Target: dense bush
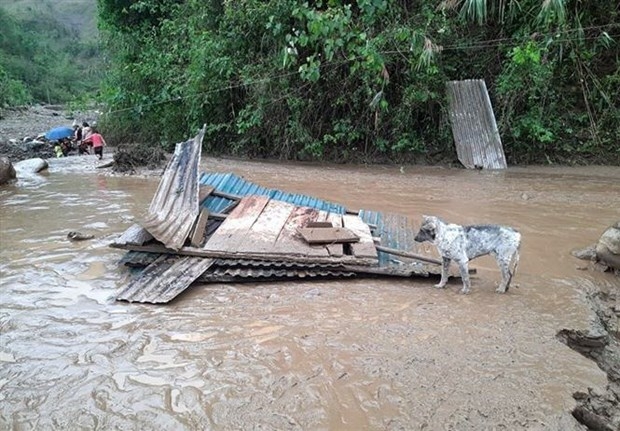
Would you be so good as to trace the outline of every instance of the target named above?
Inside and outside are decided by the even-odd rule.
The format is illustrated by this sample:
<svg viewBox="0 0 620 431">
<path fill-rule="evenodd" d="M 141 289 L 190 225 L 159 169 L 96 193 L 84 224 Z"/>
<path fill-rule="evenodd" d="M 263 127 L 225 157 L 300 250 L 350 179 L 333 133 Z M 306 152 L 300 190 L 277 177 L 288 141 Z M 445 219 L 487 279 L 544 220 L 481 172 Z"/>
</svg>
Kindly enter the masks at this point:
<svg viewBox="0 0 620 431">
<path fill-rule="evenodd" d="M 484 78 L 491 94 L 506 153 L 511 163 L 572 162 L 620 163 L 619 48 L 616 40 L 620 35 L 618 1 L 583 2 L 559 0 L 531 0 L 492 2 L 480 0 L 415 1 L 355 0 L 298 1 L 294 0 L 98 0 L 101 25 L 110 57 L 109 72 L 101 95 L 110 109 L 104 121 L 108 137 L 118 141 L 150 141 L 166 146 L 186 139 L 206 123 L 205 145 L 208 152 L 264 157 L 342 161 L 405 161 L 454 159 L 454 149 L 446 111 L 445 84 L 448 80 Z"/>
</svg>

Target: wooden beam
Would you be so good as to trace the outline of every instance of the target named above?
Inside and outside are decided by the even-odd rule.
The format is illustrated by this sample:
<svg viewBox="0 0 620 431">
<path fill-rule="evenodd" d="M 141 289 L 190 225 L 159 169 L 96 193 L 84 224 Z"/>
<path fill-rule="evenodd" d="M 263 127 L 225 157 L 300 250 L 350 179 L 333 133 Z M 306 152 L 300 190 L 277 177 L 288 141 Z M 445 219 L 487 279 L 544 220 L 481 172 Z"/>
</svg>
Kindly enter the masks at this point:
<svg viewBox="0 0 620 431">
<path fill-rule="evenodd" d="M 274 261 L 281 261 L 301 263 L 326 264 L 346 264 L 368 266 L 377 266 L 377 259 L 363 258 L 345 255 L 341 257 L 329 256 L 325 252 L 322 256 L 309 255 L 305 253 L 301 254 L 258 253 L 242 253 L 219 251 L 212 251 L 201 248 L 191 247 L 185 246 L 178 250 L 168 249 L 160 243 L 139 246 L 135 245 L 124 245 L 112 243 L 110 247 L 119 249 L 152 253 L 175 254 L 183 256 L 195 256 L 209 258 L 236 259 L 244 259 Z"/>
<path fill-rule="evenodd" d="M 424 262 L 442 265 L 442 261 L 437 259 L 416 254 L 401 250 L 389 248 L 384 246 L 376 245 L 376 249 L 379 251 L 390 254 L 398 256 L 405 257 L 417 260 Z"/>
<path fill-rule="evenodd" d="M 204 240 L 207 221 L 208 221 L 209 213 L 208 209 L 202 208 L 190 237 L 190 242 L 193 247 L 201 247 Z"/>
<path fill-rule="evenodd" d="M 223 197 L 231 200 L 240 201 L 243 197 L 241 196 L 228 193 L 217 190 L 215 190 L 211 193 L 215 196 Z"/>
</svg>

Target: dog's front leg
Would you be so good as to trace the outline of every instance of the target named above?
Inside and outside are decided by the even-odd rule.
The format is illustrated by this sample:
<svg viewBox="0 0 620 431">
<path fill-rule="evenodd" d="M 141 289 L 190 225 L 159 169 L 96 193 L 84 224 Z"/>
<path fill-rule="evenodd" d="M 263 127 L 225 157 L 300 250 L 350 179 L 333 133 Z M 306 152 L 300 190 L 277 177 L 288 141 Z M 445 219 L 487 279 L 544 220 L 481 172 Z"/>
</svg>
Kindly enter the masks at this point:
<svg viewBox="0 0 620 431">
<path fill-rule="evenodd" d="M 460 293 L 464 294 L 468 294 L 470 291 L 470 281 L 468 267 L 468 260 L 461 260 L 457 261 L 463 285 L 462 290 L 461 288 Z"/>
<path fill-rule="evenodd" d="M 449 268 L 451 260 L 450 258 L 444 257 L 442 259 L 442 265 L 441 278 L 439 283 L 433 286 L 436 288 L 443 288 L 446 286 L 449 276 Z"/>
</svg>

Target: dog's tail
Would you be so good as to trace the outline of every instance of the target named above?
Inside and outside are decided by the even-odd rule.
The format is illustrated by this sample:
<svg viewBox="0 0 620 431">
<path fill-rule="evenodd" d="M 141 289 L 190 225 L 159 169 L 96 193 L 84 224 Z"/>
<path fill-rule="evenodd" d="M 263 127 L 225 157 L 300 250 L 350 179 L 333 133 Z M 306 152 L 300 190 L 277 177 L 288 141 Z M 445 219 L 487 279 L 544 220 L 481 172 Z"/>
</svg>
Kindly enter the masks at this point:
<svg viewBox="0 0 620 431">
<path fill-rule="evenodd" d="M 510 265 L 509 272 L 509 276 L 508 281 L 506 287 L 506 292 L 509 289 L 511 281 L 517 270 L 519 263 L 520 255 L 521 237 L 519 233 L 518 239 L 518 243 L 515 251 L 513 254 Z"/>
</svg>

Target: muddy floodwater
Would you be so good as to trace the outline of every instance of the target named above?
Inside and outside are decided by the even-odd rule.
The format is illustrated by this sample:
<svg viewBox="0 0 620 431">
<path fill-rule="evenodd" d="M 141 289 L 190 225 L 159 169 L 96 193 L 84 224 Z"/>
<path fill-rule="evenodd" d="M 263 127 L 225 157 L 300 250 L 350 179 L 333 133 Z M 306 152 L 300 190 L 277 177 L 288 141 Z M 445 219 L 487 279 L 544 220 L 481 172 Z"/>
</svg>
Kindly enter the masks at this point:
<svg viewBox="0 0 620 431">
<path fill-rule="evenodd" d="M 586 264 L 570 256 L 570 250 L 593 244 L 607 226 L 620 218 L 620 167 L 566 168 L 511 168 L 501 173 L 432 167 L 359 167 L 302 165 L 203 158 L 202 170 L 236 173 L 261 185 L 335 201 L 355 210 L 361 208 L 406 215 L 417 221 L 424 214 L 434 214 L 454 223 L 499 223 L 514 226 L 524 235 L 515 288 L 503 295 L 494 292 L 500 274 L 492 258 L 476 259 L 471 295 L 458 295 L 459 281 L 451 281 L 445 291 L 432 288 L 437 279 L 369 279 L 241 284 L 196 285 L 167 306 L 115 302 L 115 292 L 127 283 L 129 275 L 118 263 L 124 252 L 107 247 L 110 242 L 143 215 L 158 184 L 158 178 L 110 176 L 91 168 L 95 161 L 85 157 L 79 162 L 53 160 L 47 173 L 20 179 L 16 184 L 0 187 L 0 429 L 23 430 L 520 430 L 579 429 L 570 414 L 574 392 L 606 386 L 606 375 L 591 361 L 570 349 L 555 337 L 560 328 L 588 329 L 593 315 L 583 296 L 596 285 L 619 283 L 611 274 L 579 269 Z M 91 241 L 69 242 L 66 234 L 73 230 L 96 235 Z"/>
</svg>

